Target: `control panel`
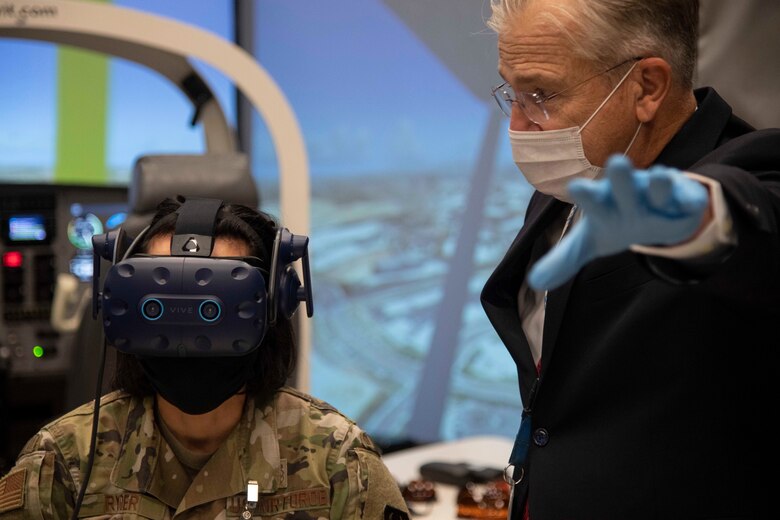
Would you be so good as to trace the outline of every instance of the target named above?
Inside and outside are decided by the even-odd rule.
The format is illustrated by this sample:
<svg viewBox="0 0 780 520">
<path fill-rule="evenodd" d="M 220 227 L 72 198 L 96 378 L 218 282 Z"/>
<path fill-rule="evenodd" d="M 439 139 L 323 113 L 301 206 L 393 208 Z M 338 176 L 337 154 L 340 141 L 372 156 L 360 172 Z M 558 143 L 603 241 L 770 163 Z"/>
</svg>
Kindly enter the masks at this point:
<svg viewBox="0 0 780 520">
<path fill-rule="evenodd" d="M 72 362 L 69 341 L 72 333 L 67 326 L 59 327 L 52 320 L 53 309 L 61 321 L 76 324 L 91 296 L 92 261 L 91 236 L 117 227 L 123 223 L 127 209 L 127 191 L 125 187 L 91 187 L 68 185 L 33 185 L 1 184 L 0 190 L 0 362 L 11 376 L 19 377 L 67 373 Z M 55 309 L 55 286 L 65 293 Z M 69 275 L 64 279 L 58 279 L 62 274 Z"/>
</svg>

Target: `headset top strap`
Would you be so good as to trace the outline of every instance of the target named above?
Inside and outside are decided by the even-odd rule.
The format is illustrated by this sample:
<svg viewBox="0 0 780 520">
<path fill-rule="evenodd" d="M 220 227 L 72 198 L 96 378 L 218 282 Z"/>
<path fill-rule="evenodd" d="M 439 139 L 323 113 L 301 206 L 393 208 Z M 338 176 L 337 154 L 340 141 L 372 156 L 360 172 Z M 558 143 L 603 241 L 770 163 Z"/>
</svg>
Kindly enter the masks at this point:
<svg viewBox="0 0 780 520">
<path fill-rule="evenodd" d="M 194 256 L 207 257 L 211 255 L 213 247 L 214 229 L 217 214 L 223 204 L 223 200 L 199 198 L 188 198 L 177 211 L 178 215 L 174 234 L 171 244 L 171 256 Z"/>
</svg>

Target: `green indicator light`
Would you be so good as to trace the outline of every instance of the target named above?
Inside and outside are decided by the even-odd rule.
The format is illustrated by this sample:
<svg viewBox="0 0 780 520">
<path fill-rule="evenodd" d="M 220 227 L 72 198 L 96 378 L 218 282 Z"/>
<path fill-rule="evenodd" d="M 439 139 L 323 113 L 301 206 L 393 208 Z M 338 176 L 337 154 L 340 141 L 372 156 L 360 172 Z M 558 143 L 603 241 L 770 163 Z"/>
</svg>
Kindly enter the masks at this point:
<svg viewBox="0 0 780 520">
<path fill-rule="evenodd" d="M 33 349 L 33 354 L 36 358 L 40 358 L 43 357 L 44 353 L 44 348 L 38 345 L 35 345 Z"/>
</svg>

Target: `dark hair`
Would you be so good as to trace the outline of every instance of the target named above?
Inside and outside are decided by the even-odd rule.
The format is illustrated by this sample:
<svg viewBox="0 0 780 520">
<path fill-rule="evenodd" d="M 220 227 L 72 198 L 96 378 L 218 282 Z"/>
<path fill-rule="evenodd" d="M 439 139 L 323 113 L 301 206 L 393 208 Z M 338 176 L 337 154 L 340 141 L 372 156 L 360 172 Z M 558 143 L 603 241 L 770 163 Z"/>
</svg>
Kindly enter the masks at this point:
<svg viewBox="0 0 780 520">
<path fill-rule="evenodd" d="M 247 394 L 253 395 L 259 402 L 265 402 L 280 388 L 284 386 L 295 368 L 296 360 L 295 340 L 291 321 L 279 316 L 274 326 L 270 327 L 256 352 L 254 367 L 254 376 L 247 384 Z M 225 203 L 217 214 L 214 232 L 215 237 L 228 238 L 245 242 L 249 247 L 250 255 L 258 258 L 268 270 L 271 264 L 271 254 L 278 226 L 273 216 L 243 205 Z M 147 379 L 137 357 L 117 351 L 116 372 L 112 382 L 112 389 L 121 389 L 135 396 L 153 395 L 155 391 Z M 138 253 L 146 252 L 151 241 L 157 236 L 173 235 L 178 215 L 177 211 L 185 201 L 185 197 L 179 196 L 175 199 L 166 199 L 160 203 L 149 227 L 138 246 Z"/>
</svg>

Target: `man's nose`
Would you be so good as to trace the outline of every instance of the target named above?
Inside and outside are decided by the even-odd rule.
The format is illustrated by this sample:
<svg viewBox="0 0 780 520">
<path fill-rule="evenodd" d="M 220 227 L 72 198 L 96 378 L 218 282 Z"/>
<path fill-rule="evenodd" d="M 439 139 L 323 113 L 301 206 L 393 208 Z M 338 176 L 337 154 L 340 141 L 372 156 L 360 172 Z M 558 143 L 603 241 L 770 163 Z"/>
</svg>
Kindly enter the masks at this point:
<svg viewBox="0 0 780 520">
<path fill-rule="evenodd" d="M 530 119 L 528 117 L 523 111 L 517 101 L 512 103 L 512 110 L 510 118 L 510 129 L 516 131 L 542 131 L 541 127 Z"/>
</svg>

